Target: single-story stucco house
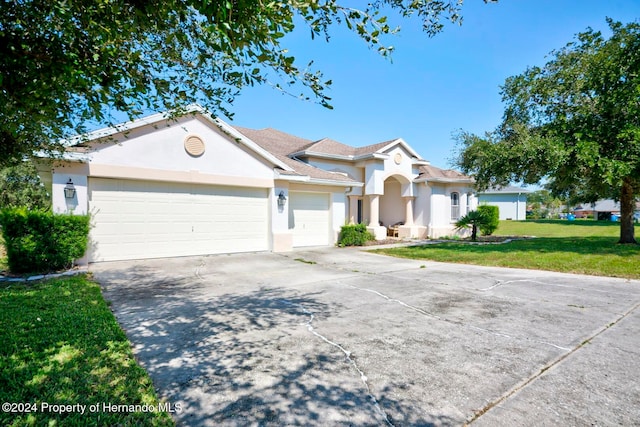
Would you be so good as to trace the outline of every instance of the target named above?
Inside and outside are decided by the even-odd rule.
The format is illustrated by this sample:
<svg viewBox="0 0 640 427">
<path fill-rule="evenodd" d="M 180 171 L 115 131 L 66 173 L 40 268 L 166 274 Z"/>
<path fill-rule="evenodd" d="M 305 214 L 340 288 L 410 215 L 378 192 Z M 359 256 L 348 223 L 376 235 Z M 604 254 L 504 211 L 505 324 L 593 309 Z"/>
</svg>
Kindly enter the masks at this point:
<svg viewBox="0 0 640 427">
<path fill-rule="evenodd" d="M 40 176 L 51 191 L 54 211 L 92 215 L 88 262 L 256 251 L 289 251 L 296 247 L 335 245 L 342 224 L 365 223 L 378 240 L 386 238 L 389 226 L 398 225 L 394 230 L 399 237 L 437 237 L 454 233 L 453 222 L 477 205 L 472 179 L 458 172 L 432 166 L 401 138 L 357 148 L 329 139 L 313 141 L 272 129 L 255 130 L 234 126 L 211 116 L 197 105 L 181 118 L 168 120 L 165 114 L 158 114 L 86 135 L 71 143 L 63 158 L 39 163 Z"/>
<path fill-rule="evenodd" d="M 610 199 L 601 199 L 594 203 L 581 205 L 572 210 L 572 213 L 578 218 L 585 218 L 590 215 L 597 220 L 609 220 L 613 217 L 615 218 L 620 216 L 620 202 Z M 640 202 L 635 202 L 636 208 L 634 212 L 634 218 L 640 218 Z"/>
<path fill-rule="evenodd" d="M 478 204 L 483 204 L 497 206 L 499 209 L 499 220 L 526 220 L 527 195 L 530 191 L 521 187 L 509 186 L 498 188 L 490 188 L 482 192 L 478 192 Z"/>
</svg>

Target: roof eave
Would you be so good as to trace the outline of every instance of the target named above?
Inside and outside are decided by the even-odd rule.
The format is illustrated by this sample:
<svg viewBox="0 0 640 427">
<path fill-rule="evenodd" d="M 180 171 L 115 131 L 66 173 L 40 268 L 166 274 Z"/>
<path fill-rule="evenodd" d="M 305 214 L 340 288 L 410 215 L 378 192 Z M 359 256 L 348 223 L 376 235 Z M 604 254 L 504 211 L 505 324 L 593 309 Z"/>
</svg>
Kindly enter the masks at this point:
<svg viewBox="0 0 640 427">
<path fill-rule="evenodd" d="M 295 152 L 288 155 L 292 158 L 299 157 L 311 157 L 329 159 L 334 160 L 353 161 L 355 156 L 349 155 L 341 155 L 325 153 L 316 152 L 304 150 L 303 151 Z"/>
<path fill-rule="evenodd" d="M 318 185 L 332 186 L 351 187 L 363 187 L 365 183 L 354 181 L 350 181 L 332 180 L 326 179 L 310 178 L 307 182 L 307 184 Z"/>
<path fill-rule="evenodd" d="M 470 178 L 462 178 L 458 179 L 452 178 L 439 178 L 435 177 L 433 178 L 418 178 L 414 179 L 415 184 L 416 183 L 425 182 L 425 183 L 429 182 L 444 183 L 461 183 L 474 184 L 475 182 L 476 181 Z"/>
<path fill-rule="evenodd" d="M 419 158 L 420 157 L 418 153 L 405 141 L 401 138 L 397 138 L 393 140 L 388 144 L 382 148 L 377 151 L 379 152 L 383 152 L 389 149 L 398 144 L 402 145 L 405 149 L 407 151 L 413 156 L 417 158 Z"/>
<path fill-rule="evenodd" d="M 34 157 L 38 159 L 48 160 L 55 161 L 64 161 L 73 162 L 86 163 L 90 161 L 91 159 L 89 155 L 85 153 L 67 152 L 66 151 L 59 155 L 48 154 L 44 152 L 40 152 L 34 153 Z"/>
<path fill-rule="evenodd" d="M 128 132 L 147 125 L 151 125 L 167 119 L 171 115 L 171 111 L 154 114 L 104 128 L 73 137 L 63 141 L 64 146 L 72 146 L 81 143 L 110 137 L 119 133 Z M 181 110 L 184 114 L 199 113 L 204 116 L 208 115 L 207 111 L 201 106 L 197 104 L 192 104 Z"/>
<path fill-rule="evenodd" d="M 313 178 L 307 175 L 291 175 L 281 174 L 276 171 L 276 178 L 274 179 L 292 182 L 298 182 L 313 185 L 337 186 L 348 187 L 363 187 L 364 183 L 355 181 L 351 181 L 333 180 L 327 179 Z"/>
<path fill-rule="evenodd" d="M 357 161 L 373 159 L 380 160 L 388 160 L 390 157 L 390 155 L 376 152 L 374 153 L 369 153 L 353 157 L 355 161 Z"/>
</svg>

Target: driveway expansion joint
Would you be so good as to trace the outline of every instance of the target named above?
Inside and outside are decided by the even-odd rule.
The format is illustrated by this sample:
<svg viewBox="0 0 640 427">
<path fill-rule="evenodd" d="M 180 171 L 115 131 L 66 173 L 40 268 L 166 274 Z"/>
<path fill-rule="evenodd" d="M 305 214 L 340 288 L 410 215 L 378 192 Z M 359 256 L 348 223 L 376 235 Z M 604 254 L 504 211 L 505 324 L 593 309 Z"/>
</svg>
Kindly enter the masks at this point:
<svg viewBox="0 0 640 427">
<path fill-rule="evenodd" d="M 361 291 L 373 293 L 385 299 L 389 302 L 398 304 L 413 311 L 425 316 L 438 320 L 466 328 L 500 337 L 516 340 L 520 340 L 529 341 L 553 347 L 565 351 L 572 350 L 569 348 L 563 347 L 546 341 L 536 340 L 526 337 L 520 337 L 472 325 L 459 321 L 449 319 L 442 317 L 406 303 L 402 301 L 388 296 L 378 291 L 372 289 L 362 288 L 352 285 L 345 285 Z"/>
<path fill-rule="evenodd" d="M 380 405 L 370 388 L 367 377 L 352 356 L 351 352 L 347 350 L 341 345 L 329 339 L 316 331 L 312 324 L 315 317 L 313 313 L 305 308 L 303 305 L 289 301 L 285 299 L 279 300 L 284 304 L 298 308 L 309 317 L 308 321 L 301 325 L 306 326 L 308 331 L 328 344 L 339 349 L 346 357 L 346 358 L 360 375 L 360 379 L 365 387 L 367 393 L 374 406 L 382 416 L 387 425 L 395 427 L 388 415 Z"/>
<path fill-rule="evenodd" d="M 465 424 L 465 426 L 471 425 L 485 414 L 502 403 L 518 393 L 526 387 L 537 380 L 550 370 L 559 365 L 594 339 L 619 323 L 640 307 L 640 302 L 634 305 L 619 316 L 613 322 L 607 323 L 577 345 L 572 349 L 556 358 L 542 367 L 538 372 L 521 382 L 513 388 L 481 409 L 474 412 L 474 416 L 469 419 Z"/>
</svg>

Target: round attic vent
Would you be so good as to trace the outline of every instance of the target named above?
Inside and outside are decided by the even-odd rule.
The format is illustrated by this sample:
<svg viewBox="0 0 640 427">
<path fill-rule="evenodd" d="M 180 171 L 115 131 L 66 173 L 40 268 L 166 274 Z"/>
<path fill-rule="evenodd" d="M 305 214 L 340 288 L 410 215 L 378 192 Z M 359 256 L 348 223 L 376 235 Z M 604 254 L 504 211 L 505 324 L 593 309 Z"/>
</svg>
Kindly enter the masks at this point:
<svg viewBox="0 0 640 427">
<path fill-rule="evenodd" d="M 203 141 L 200 137 L 191 135 L 185 139 L 184 145 L 186 152 L 190 155 L 194 157 L 199 157 L 204 153 L 205 149 L 205 145 Z"/>
</svg>

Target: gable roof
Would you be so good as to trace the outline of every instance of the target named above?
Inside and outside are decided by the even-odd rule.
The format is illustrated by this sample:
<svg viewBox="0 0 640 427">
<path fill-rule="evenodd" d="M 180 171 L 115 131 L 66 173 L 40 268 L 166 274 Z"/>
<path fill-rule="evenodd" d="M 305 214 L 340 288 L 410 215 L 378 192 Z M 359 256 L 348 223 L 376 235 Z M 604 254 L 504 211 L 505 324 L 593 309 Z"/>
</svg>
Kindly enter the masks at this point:
<svg viewBox="0 0 640 427">
<path fill-rule="evenodd" d="M 203 118 L 229 137 L 246 147 L 274 165 L 276 177 L 326 184 L 362 186 L 361 182 L 355 180 L 342 173 L 323 170 L 298 159 L 305 157 L 321 157 L 330 159 L 352 161 L 368 159 L 387 159 L 390 154 L 386 152 L 399 145 L 412 156 L 412 164 L 419 167 L 419 174 L 414 182 L 423 182 L 472 183 L 473 179 L 457 171 L 441 169 L 431 165 L 401 138 L 381 142 L 362 147 L 353 147 L 329 138 L 324 138 L 314 141 L 293 135 L 271 128 L 258 130 L 237 126 L 232 126 L 220 119 L 212 116 L 203 107 L 194 104 L 185 108 L 181 113 L 197 115 Z M 172 112 L 155 114 L 107 128 L 97 130 L 71 139 L 67 143 L 67 156 L 82 161 L 90 160 L 85 146 L 86 142 L 103 139 L 119 134 L 125 134 L 133 130 L 165 121 L 172 117 Z"/>
<path fill-rule="evenodd" d="M 351 185 L 358 186 L 362 184 L 341 173 L 327 171 L 308 164 L 291 157 L 290 154 L 304 149 L 309 146 L 314 145 L 313 141 L 302 138 L 271 128 L 267 128 L 260 130 L 255 130 L 236 126 L 235 129 L 239 132 L 252 140 L 264 149 L 272 153 L 282 162 L 291 168 L 288 170 L 279 171 L 279 176 L 298 177 L 306 181 L 312 181 L 328 183 L 332 182 L 343 183 L 348 183 Z"/>
<path fill-rule="evenodd" d="M 472 177 L 463 174 L 457 171 L 449 169 L 443 169 L 430 165 L 423 165 L 419 167 L 419 174 L 415 181 L 418 182 L 434 182 L 457 183 L 455 182 L 464 183 L 473 183 L 474 181 Z"/>
<path fill-rule="evenodd" d="M 375 158 L 386 159 L 387 154 L 384 152 L 399 144 L 420 164 L 429 163 L 419 157 L 417 152 L 406 143 L 402 138 L 398 138 L 362 147 L 352 147 L 329 138 L 323 138 L 293 152 L 287 153 L 292 157 L 316 157 L 350 161 L 371 158 Z"/>
<path fill-rule="evenodd" d="M 126 134 L 136 129 L 146 126 L 154 126 L 161 122 L 168 120 L 171 116 L 172 112 L 155 114 L 113 126 L 97 130 L 72 138 L 65 142 L 68 147 L 66 154 L 73 154 L 80 159 L 80 153 L 86 153 L 82 156 L 80 161 L 89 161 L 90 157 L 85 145 L 89 142 L 109 138 L 119 134 Z M 222 132 L 269 162 L 285 170 L 291 170 L 291 167 L 263 148 L 250 139 L 245 137 L 230 125 L 218 118 L 214 118 L 201 106 L 195 104 L 189 106 L 184 109 L 182 116 L 189 114 L 198 115 L 202 117 Z"/>
<path fill-rule="evenodd" d="M 280 175 L 308 175 L 312 178 L 321 179 L 336 179 L 340 181 L 357 183 L 358 182 L 342 174 L 321 169 L 299 160 L 297 158 L 316 157 L 352 161 L 370 158 L 377 158 L 384 159 L 389 156 L 385 152 L 398 145 L 402 147 L 413 156 L 413 163 L 419 167 L 419 174 L 414 182 L 473 183 L 474 179 L 455 170 L 437 168 L 421 158 L 402 138 L 398 138 L 362 147 L 353 147 L 329 138 L 325 138 L 315 141 L 302 138 L 271 128 L 257 130 L 236 126 L 238 131 L 254 141 L 266 150 L 272 152 L 282 161 L 292 167 L 294 171 L 284 172 Z"/>
<path fill-rule="evenodd" d="M 286 133 L 272 128 L 268 128 L 257 130 L 236 126 L 233 126 L 237 131 L 249 138 L 265 149 L 274 154 L 287 156 L 293 152 L 299 151 L 315 143 L 309 140 Z"/>
<path fill-rule="evenodd" d="M 305 149 L 305 152 L 319 153 L 332 155 L 345 156 L 354 156 L 356 152 L 356 148 L 347 145 L 329 138 L 324 138 L 315 142 L 310 146 Z"/>
</svg>

